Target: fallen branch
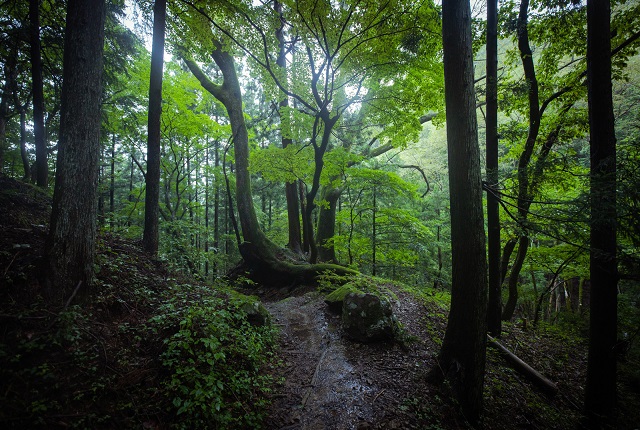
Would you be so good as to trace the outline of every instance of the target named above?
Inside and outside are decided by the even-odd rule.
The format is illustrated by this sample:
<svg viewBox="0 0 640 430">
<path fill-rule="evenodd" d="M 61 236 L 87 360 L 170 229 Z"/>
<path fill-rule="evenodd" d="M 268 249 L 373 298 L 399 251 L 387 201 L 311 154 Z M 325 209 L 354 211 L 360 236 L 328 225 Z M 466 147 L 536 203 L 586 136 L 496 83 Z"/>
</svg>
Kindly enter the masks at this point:
<svg viewBox="0 0 640 430">
<path fill-rule="evenodd" d="M 302 401 L 301 407 L 304 408 L 307 402 L 313 388 L 314 388 L 317 378 L 321 364 L 328 350 L 328 348 L 323 351 L 323 352 L 319 360 L 318 361 L 314 374 L 310 383 L 310 387 L 307 391 Z"/>
<path fill-rule="evenodd" d="M 557 385 L 541 374 L 510 351 L 491 336 L 487 335 L 489 345 L 499 350 L 509 362 L 513 365 L 514 369 L 522 374 L 535 384 L 548 395 L 553 396 L 557 393 L 558 390 Z"/>
<path fill-rule="evenodd" d="M 382 389 L 381 391 L 377 393 L 377 394 L 374 398 L 372 402 L 372 403 L 376 401 L 378 397 L 380 397 L 386 390 L 387 389 Z"/>
</svg>

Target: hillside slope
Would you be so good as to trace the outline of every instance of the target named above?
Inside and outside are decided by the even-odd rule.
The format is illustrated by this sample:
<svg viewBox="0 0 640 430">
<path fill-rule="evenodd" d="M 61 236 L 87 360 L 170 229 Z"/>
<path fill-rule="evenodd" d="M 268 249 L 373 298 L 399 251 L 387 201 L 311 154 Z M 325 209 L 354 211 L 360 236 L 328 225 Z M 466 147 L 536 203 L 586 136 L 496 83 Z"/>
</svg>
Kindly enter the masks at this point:
<svg viewBox="0 0 640 430">
<path fill-rule="evenodd" d="M 434 367 L 446 324 L 449 295 L 444 291 L 398 285 L 384 280 L 362 277 L 357 281 L 375 284 L 389 296 L 403 331 L 400 341 L 392 344 L 358 344 L 342 335 L 339 318 L 327 309 L 322 291 L 310 286 L 289 291 L 253 286 L 241 292 L 258 295 L 271 314 L 271 324 L 250 323 L 246 309 L 255 306 L 257 299 L 236 293 L 227 284 L 205 285 L 172 273 L 160 262 L 148 258 L 137 243 L 102 234 L 99 239 L 97 268 L 100 293 L 83 304 L 71 302 L 67 308 L 51 308 L 39 295 L 40 264 L 50 206 L 48 195 L 33 187 L 0 175 L 0 422 L 1 428 L 163 428 L 418 429 L 469 429 L 447 387 L 429 384 L 427 374 Z M 585 339 L 550 327 L 528 332 L 516 325 L 506 324 L 501 343 L 558 385 L 559 393 L 549 398 L 509 366 L 497 350 L 488 349 L 483 426 L 488 429 L 572 429 L 579 427 L 586 365 Z M 640 419 L 639 389 L 627 380 L 620 380 L 620 428 L 633 428 Z"/>
</svg>

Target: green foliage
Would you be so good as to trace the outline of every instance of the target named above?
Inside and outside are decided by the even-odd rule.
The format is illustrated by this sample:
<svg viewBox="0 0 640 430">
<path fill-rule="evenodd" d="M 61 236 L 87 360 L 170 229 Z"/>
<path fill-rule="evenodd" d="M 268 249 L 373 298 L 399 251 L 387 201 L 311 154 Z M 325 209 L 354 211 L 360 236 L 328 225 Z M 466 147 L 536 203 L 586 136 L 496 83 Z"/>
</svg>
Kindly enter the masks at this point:
<svg viewBox="0 0 640 430">
<path fill-rule="evenodd" d="M 301 146 L 293 143 L 285 148 L 280 148 L 276 146 L 270 146 L 264 149 L 256 150 L 251 153 L 250 165 L 251 171 L 259 173 L 267 180 L 275 182 L 279 182 L 292 183 L 299 179 L 304 179 L 309 180 L 313 172 L 311 165 L 313 158 L 313 148 Z"/>
<path fill-rule="evenodd" d="M 171 403 L 180 428 L 208 428 L 255 428 L 260 425 L 262 409 L 266 404 L 265 394 L 269 392 L 272 381 L 270 376 L 261 374 L 262 366 L 269 361 L 275 333 L 271 326 L 257 327 L 249 323 L 242 306 L 248 299 L 235 293 L 211 292 L 201 287 L 192 288 L 181 286 L 173 290 L 173 298 L 161 307 L 158 315 L 149 321 L 155 331 L 168 335 L 164 341 L 165 348 L 160 357 L 168 376 L 164 383 L 166 394 L 172 399 Z M 194 296 L 199 296 L 198 302 L 186 307 L 180 305 Z"/>
<path fill-rule="evenodd" d="M 445 290 L 441 290 L 423 286 L 413 286 L 404 284 L 403 289 L 419 300 L 437 305 L 440 310 L 447 313 L 450 307 L 451 297 L 450 291 Z"/>
</svg>

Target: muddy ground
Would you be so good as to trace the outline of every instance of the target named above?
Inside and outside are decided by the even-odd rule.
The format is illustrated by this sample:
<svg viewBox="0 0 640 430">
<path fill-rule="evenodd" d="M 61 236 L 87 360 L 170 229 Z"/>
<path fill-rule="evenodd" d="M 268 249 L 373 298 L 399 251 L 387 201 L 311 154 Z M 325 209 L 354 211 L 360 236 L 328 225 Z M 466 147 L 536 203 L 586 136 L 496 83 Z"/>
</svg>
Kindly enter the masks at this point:
<svg viewBox="0 0 640 430">
<path fill-rule="evenodd" d="M 429 394 L 430 388 L 425 384 L 426 373 L 435 362 L 434 357 L 438 349 L 416 316 L 427 317 L 427 309 L 405 293 L 399 293 L 398 300 L 394 301 L 394 312 L 406 331 L 407 339 L 402 343 L 359 344 L 347 339 L 340 330 L 340 316 L 329 311 L 320 293 L 303 289 L 297 295 L 278 301 L 265 297 L 265 304 L 273 316 L 273 321 L 281 330 L 280 342 L 282 363 L 278 377 L 282 380 L 274 392 L 265 428 L 282 429 L 399 429 L 426 428 L 425 417 L 416 417 L 416 410 Z"/>
</svg>

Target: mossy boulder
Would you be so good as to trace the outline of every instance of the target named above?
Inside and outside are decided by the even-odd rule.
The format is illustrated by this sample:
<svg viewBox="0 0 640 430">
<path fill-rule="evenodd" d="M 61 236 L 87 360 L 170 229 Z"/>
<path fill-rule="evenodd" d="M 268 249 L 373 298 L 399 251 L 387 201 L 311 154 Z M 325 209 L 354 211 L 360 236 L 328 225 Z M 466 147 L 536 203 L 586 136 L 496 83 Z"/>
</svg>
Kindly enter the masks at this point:
<svg viewBox="0 0 640 430">
<path fill-rule="evenodd" d="M 271 320 L 271 317 L 269 312 L 259 300 L 253 301 L 246 301 L 240 306 L 240 310 L 245 313 L 246 313 L 248 322 L 252 325 L 258 327 L 264 326 L 270 324 Z"/>
<path fill-rule="evenodd" d="M 342 309 L 342 318 L 343 328 L 348 337 L 356 341 L 366 343 L 380 341 L 388 341 L 393 340 L 397 331 L 397 322 L 392 310 L 391 304 L 386 298 L 367 293 L 348 292 L 344 297 Z"/>
<path fill-rule="evenodd" d="M 351 283 L 346 283 L 335 290 L 329 294 L 325 298 L 325 302 L 328 306 L 330 310 L 336 313 L 340 313 L 342 312 L 344 297 L 349 293 L 364 293 L 356 287 Z"/>
</svg>

